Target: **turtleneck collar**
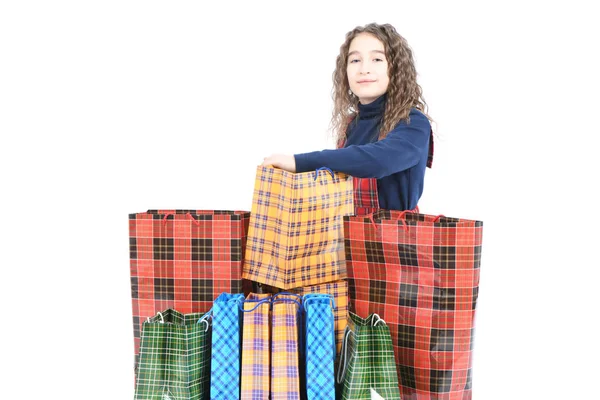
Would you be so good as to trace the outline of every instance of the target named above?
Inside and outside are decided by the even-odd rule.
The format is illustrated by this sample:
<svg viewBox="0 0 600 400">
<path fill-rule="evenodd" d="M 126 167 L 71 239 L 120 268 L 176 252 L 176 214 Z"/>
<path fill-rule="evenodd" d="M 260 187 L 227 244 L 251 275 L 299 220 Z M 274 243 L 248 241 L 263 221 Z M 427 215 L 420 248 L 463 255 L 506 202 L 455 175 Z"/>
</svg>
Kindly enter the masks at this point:
<svg viewBox="0 0 600 400">
<path fill-rule="evenodd" d="M 385 110 L 385 105 L 386 95 L 385 93 L 379 97 L 372 102 L 364 105 L 360 103 L 358 105 L 360 119 L 369 119 L 378 117 L 382 117 Z"/>
</svg>

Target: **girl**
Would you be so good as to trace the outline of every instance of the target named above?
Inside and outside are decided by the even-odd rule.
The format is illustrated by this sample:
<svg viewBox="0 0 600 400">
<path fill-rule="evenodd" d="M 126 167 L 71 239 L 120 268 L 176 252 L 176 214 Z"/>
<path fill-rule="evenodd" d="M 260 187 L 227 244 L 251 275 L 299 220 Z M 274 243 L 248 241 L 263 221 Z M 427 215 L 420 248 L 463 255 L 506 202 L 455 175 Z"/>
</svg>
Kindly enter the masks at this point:
<svg viewBox="0 0 600 400">
<path fill-rule="evenodd" d="M 411 210 L 416 207 L 423 191 L 425 168 L 430 165 L 433 152 L 433 141 L 429 118 L 425 113 L 426 104 L 422 97 L 422 89 L 416 81 L 417 76 L 411 51 L 405 39 L 389 24 L 380 25 L 372 23 L 349 32 L 337 58 L 336 68 L 333 75 L 334 89 L 334 107 L 332 121 L 333 130 L 337 137 L 338 149 L 291 155 L 275 154 L 264 159 L 263 166 L 272 166 L 292 172 L 307 172 L 324 166 L 357 178 L 375 178 L 380 209 Z"/>
</svg>

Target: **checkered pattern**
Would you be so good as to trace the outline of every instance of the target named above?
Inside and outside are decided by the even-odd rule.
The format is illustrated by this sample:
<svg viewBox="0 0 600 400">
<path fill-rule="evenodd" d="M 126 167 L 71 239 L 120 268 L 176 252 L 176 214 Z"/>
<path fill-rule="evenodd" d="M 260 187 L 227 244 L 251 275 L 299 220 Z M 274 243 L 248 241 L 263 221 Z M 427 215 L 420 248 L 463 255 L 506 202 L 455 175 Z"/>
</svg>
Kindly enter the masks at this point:
<svg viewBox="0 0 600 400">
<path fill-rule="evenodd" d="M 270 295 L 250 293 L 244 302 L 243 323 L 241 394 L 241 400 L 268 400 L 270 389 L 270 332 L 269 328 L 270 308 Z"/>
<path fill-rule="evenodd" d="M 168 309 L 143 323 L 139 366 L 136 383 L 135 400 L 163 400 L 167 398 L 174 400 L 196 400 L 208 398 L 209 391 L 211 340 L 210 318 L 204 323 L 197 324 L 203 314 L 197 313 L 184 315 L 172 309 Z"/>
<path fill-rule="evenodd" d="M 338 280 L 346 277 L 344 257 L 343 224 L 342 216 L 354 214 L 352 177 L 338 173 L 331 174 L 324 170 L 297 174 L 274 168 L 260 166 L 257 171 L 244 265 L 243 278 L 276 287 L 286 289 L 319 284 Z"/>
<path fill-rule="evenodd" d="M 273 297 L 272 315 L 271 370 L 271 400 L 300 400 L 300 375 L 299 354 L 300 312 L 301 297 L 287 294 L 280 294 Z"/>
<path fill-rule="evenodd" d="M 334 296 L 335 307 L 334 311 L 335 331 L 336 344 L 337 354 L 339 355 L 342 346 L 344 334 L 347 325 L 348 303 L 348 284 L 346 280 L 340 280 L 340 281 L 319 285 L 293 289 L 292 292 L 302 295 L 309 294 L 326 294 Z"/>
<path fill-rule="evenodd" d="M 371 390 L 375 390 L 378 395 L 387 400 L 400 400 L 397 372 L 389 327 L 373 314 L 364 319 L 353 313 L 349 313 L 348 329 L 345 341 L 338 373 L 338 383 L 341 382 L 340 390 L 342 400 L 371 400 Z"/>
<path fill-rule="evenodd" d="M 345 217 L 344 222 L 349 288 L 352 311 L 362 315 L 377 313 L 385 320 L 391 331 L 398 371 L 402 398 L 406 400 L 426 399 L 463 400 L 471 398 L 471 366 L 475 309 L 478 292 L 483 222 L 479 221 L 432 216 L 421 214 L 382 210 L 370 216 L 358 217 Z"/>
<path fill-rule="evenodd" d="M 172 210 L 151 210 L 146 212 L 129 215 L 130 265 L 135 351 L 138 355 L 141 324 L 149 317 L 164 309 L 173 308 L 183 313 L 204 312 L 209 310 L 214 299 L 222 292 L 237 293 L 243 292 L 241 270 L 247 230 L 250 216 L 249 212 L 236 211 Z"/>
<path fill-rule="evenodd" d="M 241 316 L 242 312 L 240 308 L 244 298 L 243 294 L 234 294 L 222 293 L 214 302 L 212 313 L 213 323 L 211 369 L 210 396 L 211 400 L 240 400 L 240 355 Z"/>
<path fill-rule="evenodd" d="M 305 312 L 306 346 L 306 382 L 307 400 L 321 399 L 326 400 L 335 400 L 334 364 L 335 354 L 334 331 L 334 320 L 332 306 L 332 295 L 308 294 L 303 297 L 303 305 Z"/>
<path fill-rule="evenodd" d="M 379 210 L 379 206 L 377 184 L 377 179 L 373 178 L 359 178 L 353 177 L 354 193 L 354 197 L 355 215 L 364 215 L 372 213 Z"/>
</svg>

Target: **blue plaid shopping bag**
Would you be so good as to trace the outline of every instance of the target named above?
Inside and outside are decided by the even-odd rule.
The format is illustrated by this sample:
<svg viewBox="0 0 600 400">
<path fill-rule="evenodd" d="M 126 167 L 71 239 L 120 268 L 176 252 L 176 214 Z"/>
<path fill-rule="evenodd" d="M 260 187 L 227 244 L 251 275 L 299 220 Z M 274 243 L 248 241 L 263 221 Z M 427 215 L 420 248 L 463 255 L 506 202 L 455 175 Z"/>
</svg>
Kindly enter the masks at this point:
<svg viewBox="0 0 600 400">
<path fill-rule="evenodd" d="M 333 295 L 324 294 L 305 294 L 303 298 L 303 307 L 305 311 L 306 351 L 306 391 L 308 400 L 335 400 L 335 389 L 334 362 L 336 354 L 336 347 L 334 333 L 334 316 L 333 311 L 335 307 Z"/>
<path fill-rule="evenodd" d="M 211 400 L 240 400 L 240 381 L 241 345 L 241 306 L 244 300 L 244 294 L 235 294 L 223 293 L 216 298 L 212 308 L 212 346 L 211 369 L 210 396 Z"/>
</svg>

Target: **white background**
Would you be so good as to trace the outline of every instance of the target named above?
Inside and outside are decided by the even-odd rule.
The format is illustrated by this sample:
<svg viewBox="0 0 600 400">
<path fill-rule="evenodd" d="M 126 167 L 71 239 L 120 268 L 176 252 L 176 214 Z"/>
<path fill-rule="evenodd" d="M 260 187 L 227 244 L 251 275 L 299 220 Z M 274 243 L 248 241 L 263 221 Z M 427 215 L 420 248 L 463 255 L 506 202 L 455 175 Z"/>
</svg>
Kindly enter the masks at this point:
<svg viewBox="0 0 600 400">
<path fill-rule="evenodd" d="M 272 3 L 119 1 L 3 2 L 0 9 L 1 256 L 2 354 L 1 398 L 128 399 L 133 397 L 133 344 L 129 279 L 128 214 L 153 208 L 250 209 L 256 165 L 273 152 L 295 153 L 334 147 L 327 131 L 331 108 L 331 73 L 346 31 L 369 22 L 392 23 L 413 48 L 420 80 L 437 135 L 434 168 L 428 171 L 420 209 L 426 213 L 484 220 L 484 239 L 474 358 L 474 399 L 599 398 L 598 271 L 598 113 L 598 16 L 583 2 L 499 4 L 365 1 Z"/>
</svg>

